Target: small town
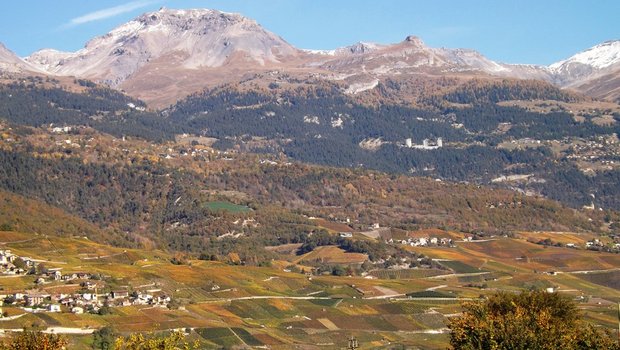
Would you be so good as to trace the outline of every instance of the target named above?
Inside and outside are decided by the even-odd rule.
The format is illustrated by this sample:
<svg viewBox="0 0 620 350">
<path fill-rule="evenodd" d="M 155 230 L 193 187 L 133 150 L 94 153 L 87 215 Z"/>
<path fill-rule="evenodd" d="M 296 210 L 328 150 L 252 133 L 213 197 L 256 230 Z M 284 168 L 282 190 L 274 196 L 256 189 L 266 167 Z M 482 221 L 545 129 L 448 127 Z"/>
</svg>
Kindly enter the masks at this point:
<svg viewBox="0 0 620 350">
<path fill-rule="evenodd" d="M 159 289 L 146 289 L 141 291 L 135 290 L 130 292 L 128 288 L 112 290 L 108 292 L 103 292 L 109 289 L 103 281 L 101 275 L 84 272 L 74 272 L 63 274 L 60 268 L 46 268 L 43 261 L 13 254 L 10 250 L 0 250 L 0 277 L 7 278 L 25 276 L 32 276 L 36 287 L 33 289 L 5 294 L 0 291 L 0 306 L 4 305 L 22 308 L 25 312 L 69 312 L 75 314 L 91 313 L 98 314 L 105 314 L 110 307 L 118 307 L 134 305 L 145 305 L 155 307 L 168 307 L 172 299 Z M 79 287 L 76 293 L 48 293 L 41 287 L 54 283 L 63 283 L 67 286 Z M 10 315 L 0 312 L 1 317 L 10 317 Z"/>
</svg>

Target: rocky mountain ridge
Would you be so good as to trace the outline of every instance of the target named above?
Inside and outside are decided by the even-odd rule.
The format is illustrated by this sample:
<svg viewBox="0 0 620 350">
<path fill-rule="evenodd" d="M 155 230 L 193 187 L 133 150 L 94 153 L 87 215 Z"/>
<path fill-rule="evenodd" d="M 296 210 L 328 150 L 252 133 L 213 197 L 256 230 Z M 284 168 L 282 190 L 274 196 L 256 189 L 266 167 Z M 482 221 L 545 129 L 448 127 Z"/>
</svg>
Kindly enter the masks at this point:
<svg viewBox="0 0 620 350">
<path fill-rule="evenodd" d="M 26 62 L 10 50 L 0 43 L 0 73 L 13 73 L 32 72 L 36 72 L 39 70 Z"/>
<path fill-rule="evenodd" d="M 419 37 L 411 36 L 396 44 L 382 44 L 362 42 L 334 50 L 304 50 L 296 48 L 277 35 L 266 30 L 255 21 L 241 15 L 205 9 L 177 10 L 163 8 L 158 11 L 144 14 L 116 28 L 107 34 L 93 39 L 77 52 L 62 52 L 51 49 L 39 50 L 23 60 L 3 48 L 0 61 L 4 70 L 19 70 L 43 72 L 47 74 L 91 79 L 125 91 L 148 102 L 163 101 L 170 103 L 188 94 L 212 86 L 246 79 L 249 75 L 274 71 L 294 76 L 301 80 L 311 76 L 344 83 L 347 92 L 354 94 L 373 89 L 379 82 L 394 78 L 404 79 L 423 76 L 492 77 L 545 80 L 563 88 L 570 88 L 594 96 L 613 100 L 620 97 L 620 40 L 603 43 L 550 66 L 506 64 L 493 61 L 473 49 L 429 48 Z"/>
<path fill-rule="evenodd" d="M 93 39 L 82 49 L 74 53 L 66 53 L 50 50 L 37 51 L 25 60 L 53 74 L 78 76 L 102 81 L 112 86 L 117 86 L 148 64 L 159 59 L 165 59 L 171 64 L 189 70 L 218 67 L 228 64 L 239 54 L 239 59 L 261 66 L 277 62 L 284 57 L 296 54 L 298 50 L 294 48 L 279 37 L 266 31 L 254 21 L 240 15 L 211 10 L 173 10 L 163 8 L 157 12 L 147 13 L 131 21 L 116 28 L 107 34 Z"/>
</svg>

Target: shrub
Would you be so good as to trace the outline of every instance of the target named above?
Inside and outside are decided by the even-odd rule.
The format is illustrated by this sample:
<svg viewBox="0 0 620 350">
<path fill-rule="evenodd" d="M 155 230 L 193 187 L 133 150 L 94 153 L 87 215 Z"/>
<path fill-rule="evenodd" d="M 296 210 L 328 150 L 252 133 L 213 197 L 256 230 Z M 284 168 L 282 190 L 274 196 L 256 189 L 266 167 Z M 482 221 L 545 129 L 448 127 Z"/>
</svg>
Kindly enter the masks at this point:
<svg viewBox="0 0 620 350">
<path fill-rule="evenodd" d="M 556 293 L 548 293 L 541 291 L 530 291 L 518 294 L 500 293 L 495 294 L 485 301 L 464 303 L 464 315 L 451 319 L 448 326 L 451 330 L 450 343 L 453 349 L 582 349 L 620 349 L 619 345 L 614 341 L 609 333 L 598 330 L 582 321 L 581 316 L 573 301 Z"/>
</svg>

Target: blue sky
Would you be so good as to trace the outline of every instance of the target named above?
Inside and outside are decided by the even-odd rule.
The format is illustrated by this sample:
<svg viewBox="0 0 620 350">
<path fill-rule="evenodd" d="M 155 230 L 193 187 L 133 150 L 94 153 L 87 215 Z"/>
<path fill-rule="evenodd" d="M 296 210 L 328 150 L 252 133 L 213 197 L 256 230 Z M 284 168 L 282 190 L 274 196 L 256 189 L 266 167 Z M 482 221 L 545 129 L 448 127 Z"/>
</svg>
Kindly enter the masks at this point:
<svg viewBox="0 0 620 350">
<path fill-rule="evenodd" d="M 511 63 L 550 64 L 606 40 L 620 39 L 620 0 L 614 0 L 424 0 L 201 0 L 138 0 L 132 1 L 36 0 L 2 1 L 0 16 L 0 42 L 22 57 L 42 48 L 52 48 L 69 51 L 79 50 L 92 37 L 104 34 L 113 28 L 147 11 L 154 11 L 163 6 L 171 8 L 209 8 L 239 13 L 256 20 L 267 29 L 279 35 L 297 47 L 313 49 L 330 49 L 362 41 L 386 43 L 400 42 L 409 34 L 420 36 L 430 47 L 474 48 L 493 60 Z"/>
</svg>

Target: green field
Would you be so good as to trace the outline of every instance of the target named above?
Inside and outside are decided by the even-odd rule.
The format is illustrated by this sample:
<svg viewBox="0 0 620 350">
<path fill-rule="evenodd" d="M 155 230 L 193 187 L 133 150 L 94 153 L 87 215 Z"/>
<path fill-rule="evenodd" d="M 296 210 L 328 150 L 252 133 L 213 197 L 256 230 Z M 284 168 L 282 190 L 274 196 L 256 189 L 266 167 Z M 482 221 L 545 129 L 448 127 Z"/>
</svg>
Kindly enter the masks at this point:
<svg viewBox="0 0 620 350">
<path fill-rule="evenodd" d="M 484 271 L 477 268 L 459 261 L 441 261 L 440 264 L 446 267 L 451 269 L 456 273 L 476 273 Z"/>
<path fill-rule="evenodd" d="M 249 207 L 235 204 L 230 202 L 220 201 L 213 201 L 205 203 L 205 207 L 210 210 L 215 212 L 220 211 L 228 211 L 234 213 L 240 213 L 252 211 Z"/>
</svg>

